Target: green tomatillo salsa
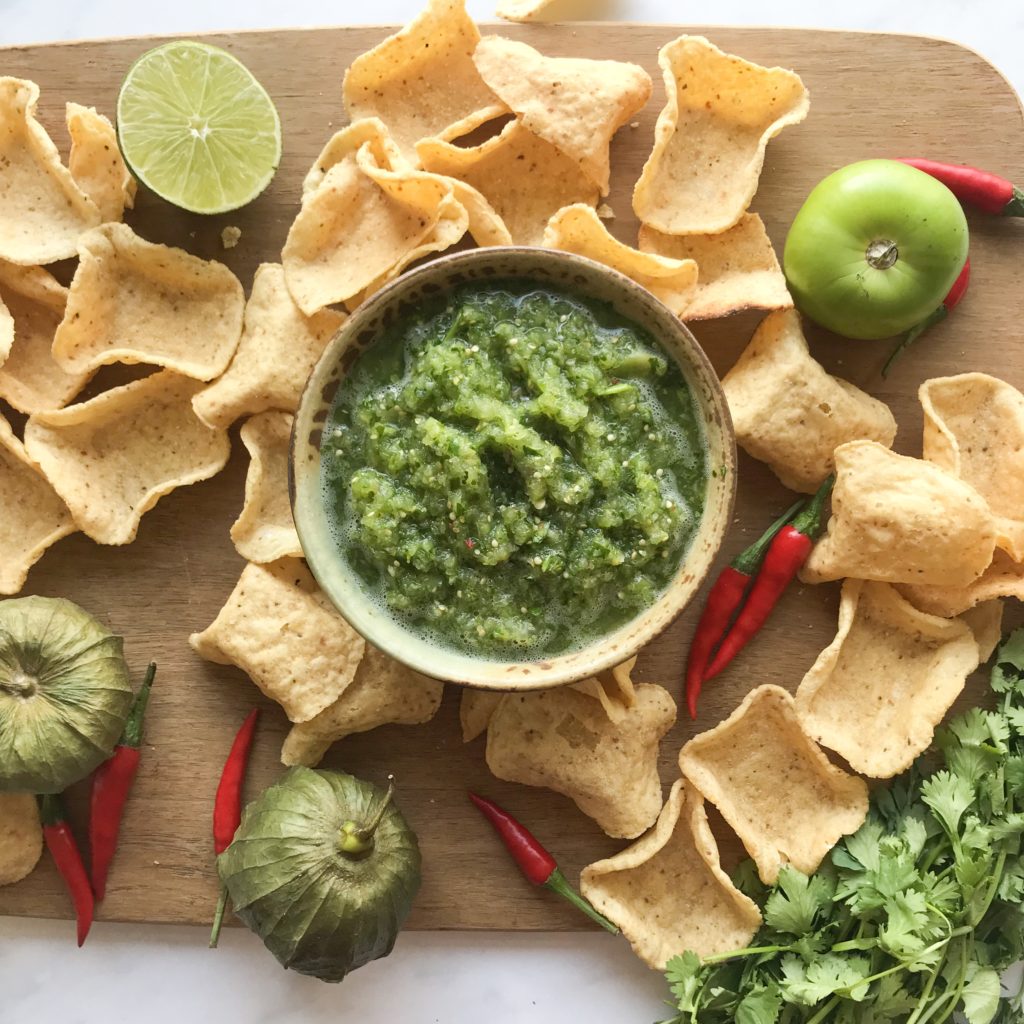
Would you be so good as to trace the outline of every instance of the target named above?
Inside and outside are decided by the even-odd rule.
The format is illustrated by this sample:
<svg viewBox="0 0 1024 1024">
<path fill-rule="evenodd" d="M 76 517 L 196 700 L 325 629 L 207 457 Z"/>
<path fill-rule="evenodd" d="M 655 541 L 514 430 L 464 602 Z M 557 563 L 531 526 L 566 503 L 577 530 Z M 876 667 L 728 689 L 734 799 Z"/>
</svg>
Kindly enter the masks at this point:
<svg viewBox="0 0 1024 1024">
<path fill-rule="evenodd" d="M 651 605 L 673 577 L 696 530 L 704 504 L 708 467 L 702 426 L 682 373 L 648 333 L 605 306 L 525 281 L 464 285 L 387 328 L 355 363 L 339 389 L 324 432 L 321 463 L 325 498 L 343 555 L 370 595 L 409 629 L 431 641 L 471 654 L 518 660 L 561 654 L 609 632 Z"/>
</svg>

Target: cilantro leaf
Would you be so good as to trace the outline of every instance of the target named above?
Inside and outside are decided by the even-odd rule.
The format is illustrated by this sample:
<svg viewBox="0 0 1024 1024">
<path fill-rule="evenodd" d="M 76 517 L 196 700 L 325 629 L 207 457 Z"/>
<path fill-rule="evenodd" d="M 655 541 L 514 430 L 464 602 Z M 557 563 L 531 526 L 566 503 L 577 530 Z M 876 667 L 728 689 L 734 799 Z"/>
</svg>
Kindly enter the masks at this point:
<svg viewBox="0 0 1024 1024">
<path fill-rule="evenodd" d="M 878 940 L 880 946 L 902 960 L 919 952 L 925 947 L 926 938 L 932 933 L 927 926 L 929 922 L 929 912 L 925 895 L 915 891 L 908 891 L 885 901 L 886 921 L 879 933 Z"/>
<path fill-rule="evenodd" d="M 1016 629 L 1001 645 L 996 656 L 996 661 L 991 674 L 991 687 L 997 693 L 1021 692 L 1022 683 L 1024 683 L 1024 629 Z"/>
<path fill-rule="evenodd" d="M 782 997 L 777 984 L 771 984 L 763 986 L 756 986 L 741 1000 L 736 1009 L 735 1018 L 736 1024 L 775 1024 L 782 1004 Z"/>
<path fill-rule="evenodd" d="M 778 931 L 798 936 L 814 930 L 816 916 L 831 905 L 834 888 L 828 879 L 820 874 L 808 877 L 789 865 L 784 865 L 779 872 L 777 887 L 767 900 L 764 911 L 764 920 L 768 926 Z"/>
<path fill-rule="evenodd" d="M 848 998 L 855 1000 L 863 999 L 869 991 L 869 986 L 862 983 L 870 974 L 870 961 L 864 956 L 846 956 L 834 953 L 827 953 L 807 965 L 792 953 L 784 957 L 781 966 L 783 976 L 780 985 L 781 992 L 786 1001 L 806 1006 L 815 1006 L 837 992 L 842 992 Z"/>
<path fill-rule="evenodd" d="M 697 999 L 701 986 L 701 965 L 699 957 L 691 950 L 673 957 L 666 964 L 665 972 L 671 991 L 677 1002 L 678 1009 L 683 1012 L 695 1012 L 697 1008 Z"/>
<path fill-rule="evenodd" d="M 973 787 L 967 779 L 944 770 L 935 773 L 921 785 L 922 799 L 932 810 L 951 838 L 957 836 L 961 818 L 967 809 L 973 804 L 975 795 Z"/>
<path fill-rule="evenodd" d="M 963 1012 L 969 1024 L 990 1024 L 998 1010 L 1001 990 L 998 972 L 990 967 L 982 967 L 975 962 L 968 966 L 967 974 L 968 980 L 963 990 Z"/>
</svg>

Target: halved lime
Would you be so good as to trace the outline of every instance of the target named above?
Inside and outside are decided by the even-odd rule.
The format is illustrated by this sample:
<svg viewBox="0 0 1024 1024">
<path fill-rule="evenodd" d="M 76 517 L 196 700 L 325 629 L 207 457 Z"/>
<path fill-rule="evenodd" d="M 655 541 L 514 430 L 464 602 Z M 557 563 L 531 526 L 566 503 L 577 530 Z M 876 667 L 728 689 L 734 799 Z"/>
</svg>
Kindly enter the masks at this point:
<svg viewBox="0 0 1024 1024">
<path fill-rule="evenodd" d="M 281 155 L 280 120 L 271 98 L 249 70 L 232 55 L 216 47 L 193 41 L 172 41 L 145 53 L 133 64 L 122 83 L 117 106 L 117 129 L 123 156 L 134 173 L 147 187 L 173 204 L 195 213 L 214 214 L 239 208 L 261 193 L 274 175 Z"/>
</svg>

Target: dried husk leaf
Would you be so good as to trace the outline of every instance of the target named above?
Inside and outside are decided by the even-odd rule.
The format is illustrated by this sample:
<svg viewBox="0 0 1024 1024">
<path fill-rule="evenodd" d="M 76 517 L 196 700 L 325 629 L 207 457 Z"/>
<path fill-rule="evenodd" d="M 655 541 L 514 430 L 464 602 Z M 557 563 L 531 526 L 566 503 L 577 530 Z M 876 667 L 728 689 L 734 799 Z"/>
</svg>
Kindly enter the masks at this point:
<svg viewBox="0 0 1024 1024">
<path fill-rule="evenodd" d="M 745 947 L 762 922 L 756 904 L 736 888 L 721 867 L 717 844 L 708 823 L 702 796 L 682 779 L 675 782 L 653 829 L 629 847 L 611 857 L 586 866 L 581 873 L 581 892 L 603 915 L 618 925 L 638 956 L 653 969 L 663 970 L 667 961 L 681 951 L 691 950 L 704 957 Z"/>
<path fill-rule="evenodd" d="M 764 685 L 753 690 L 727 720 L 687 742 L 678 757 L 682 773 L 721 814 L 740 838 L 766 885 L 775 883 L 780 867 L 787 862 L 805 874 L 812 874 L 840 837 L 858 830 L 868 811 L 868 792 L 864 781 L 833 766 L 815 743 L 801 729 L 790 694 L 778 686 Z"/>
<path fill-rule="evenodd" d="M 746 212 L 734 226 L 720 233 L 675 235 L 666 234 L 646 225 L 640 226 L 638 246 L 639 250 L 678 260 L 694 259 L 698 267 L 697 284 L 688 306 L 681 315 L 687 321 L 719 318 L 748 309 L 778 310 L 792 307 L 793 303 L 774 249 L 759 215 Z"/>
<path fill-rule="evenodd" d="M 795 309 L 771 313 L 762 321 L 746 349 L 722 381 L 739 444 L 753 457 L 765 461 L 788 489 L 812 494 L 835 468 L 834 452 L 839 444 L 865 438 L 890 446 L 898 432 L 895 419 L 887 406 L 850 383 L 827 373 L 811 356 Z"/>
<path fill-rule="evenodd" d="M 979 644 L 972 629 L 962 620 L 941 618 L 918 611 L 889 584 L 848 579 L 843 584 L 837 637 L 820 655 L 804 677 L 796 693 L 796 709 L 801 724 L 811 739 L 840 754 L 856 771 L 874 778 L 889 778 L 909 768 L 932 741 L 934 730 L 963 689 L 967 678 L 980 662 Z"/>
<path fill-rule="evenodd" d="M 606 833 L 617 838 L 635 838 L 656 820 L 662 801 L 657 765 L 659 742 L 675 722 L 676 706 L 669 693 L 658 685 L 640 684 L 636 689 L 634 706 L 615 723 L 597 700 L 568 688 L 505 696 L 491 717 L 487 733 L 487 764 L 498 778 L 527 785 L 547 787 L 572 799 L 583 813 L 593 818 Z"/>
<path fill-rule="evenodd" d="M 190 644 L 202 657 L 219 664 L 232 664 L 244 671 L 266 696 L 280 704 L 291 722 L 307 722 L 334 703 L 352 682 L 365 650 L 365 641 L 344 621 L 321 591 L 301 559 L 284 559 L 268 565 L 247 564 L 233 591 L 209 628 L 190 637 Z"/>
<path fill-rule="evenodd" d="M 124 224 L 110 222 L 81 236 L 78 247 L 79 263 L 70 288 L 65 316 L 52 342 L 54 359 L 68 373 L 83 373 L 114 362 L 153 364 L 207 382 L 223 373 L 233 356 L 241 335 L 244 301 L 242 285 L 227 267 L 215 261 L 205 261 L 181 249 L 145 241 Z"/>
<path fill-rule="evenodd" d="M 58 150 L 35 116 L 40 90 L 34 81 L 0 76 L 0 259 L 24 266 L 45 264 L 76 256 L 78 236 L 101 222 L 100 211 L 78 186 L 68 169 L 62 163 Z"/>
<path fill-rule="evenodd" d="M 643 223 L 668 234 L 718 233 L 727 230 L 741 219 L 756 191 L 768 141 L 785 127 L 803 121 L 809 109 L 809 96 L 798 74 L 781 68 L 765 68 L 719 50 L 704 37 L 683 35 L 661 49 L 658 60 L 663 72 L 667 101 L 656 122 L 654 147 L 632 194 L 634 211 Z"/>
<path fill-rule="evenodd" d="M 416 838 L 392 800 L 374 834 L 372 852 L 360 859 L 345 856 L 338 848 L 339 833 L 346 822 L 366 825 L 372 820 L 386 794 L 378 787 L 342 773 L 295 767 L 246 807 L 234 841 L 218 859 L 218 872 L 235 912 L 285 968 L 329 982 L 341 982 L 348 972 L 390 953 L 398 932 L 411 908 L 420 885 L 420 854 Z"/>
<path fill-rule="evenodd" d="M 416 725 L 429 721 L 437 713 L 443 694 L 443 683 L 415 672 L 368 643 L 353 680 L 336 701 L 309 721 L 293 725 L 284 742 L 281 757 L 282 764 L 315 767 L 332 744 L 351 734 L 368 731 L 387 724 Z"/>
<path fill-rule="evenodd" d="M 832 515 L 825 535 L 815 546 L 800 576 L 806 582 L 819 582 L 848 577 L 918 585 L 928 584 L 962 588 L 974 583 L 992 562 L 996 530 L 990 509 L 975 489 L 932 463 L 900 455 L 873 441 L 852 441 L 835 450 L 836 480 L 832 496 Z"/>
<path fill-rule="evenodd" d="M 66 600 L 33 596 L 0 602 L 0 791 L 58 793 L 87 775 L 110 755 L 120 736 L 134 696 L 122 652 L 122 638 L 114 635 L 82 609 Z"/>
<path fill-rule="evenodd" d="M 105 392 L 84 403 L 32 416 L 25 427 L 25 448 L 70 510 L 77 526 L 99 544 L 128 544 L 135 538 L 142 516 L 174 489 L 208 479 L 224 468 L 231 450 L 226 432 L 210 428 L 195 416 L 191 402 L 201 383 L 167 370 Z"/>
</svg>

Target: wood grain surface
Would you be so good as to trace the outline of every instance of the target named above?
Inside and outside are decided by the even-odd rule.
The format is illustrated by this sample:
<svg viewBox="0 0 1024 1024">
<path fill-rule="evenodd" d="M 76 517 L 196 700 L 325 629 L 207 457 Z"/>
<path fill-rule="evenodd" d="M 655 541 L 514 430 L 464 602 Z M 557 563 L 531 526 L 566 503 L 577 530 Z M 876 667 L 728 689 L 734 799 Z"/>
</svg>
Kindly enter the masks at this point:
<svg viewBox="0 0 1024 1024">
<path fill-rule="evenodd" d="M 151 658 L 159 663 L 142 763 L 99 918 L 125 921 L 208 922 L 217 894 L 210 833 L 211 806 L 220 767 L 234 731 L 253 702 L 265 705 L 247 790 L 253 796 L 279 774 L 278 752 L 288 723 L 237 670 L 206 663 L 188 648 L 187 636 L 210 623 L 243 568 L 227 533 L 242 504 L 246 458 L 235 429 L 229 468 L 212 481 L 176 491 L 144 518 L 136 543 L 124 548 L 99 547 L 80 534 L 57 543 L 32 572 L 25 593 L 69 596 L 125 635 L 127 655 L 137 679 Z M 763 64 L 793 67 L 803 76 L 813 98 L 809 118 L 771 142 L 753 209 L 761 213 L 778 248 L 802 199 L 822 176 L 845 163 L 872 156 L 924 155 L 975 164 L 1019 178 L 1024 171 L 1024 135 L 1020 103 L 1007 82 L 979 56 L 950 42 L 915 37 L 789 30 L 583 24 L 495 28 L 551 54 L 634 60 L 655 78 L 655 94 L 635 126 L 622 129 L 612 146 L 614 231 L 623 240 L 636 242 L 629 195 L 651 146 L 654 121 L 665 97 L 655 57 L 660 46 L 684 30 L 703 32 L 722 48 Z M 584 864 L 620 849 L 562 796 L 497 781 L 485 769 L 482 739 L 464 747 L 458 729 L 458 691 L 450 686 L 437 719 L 422 727 L 389 727 L 341 741 L 323 763 L 380 782 L 394 772 L 400 804 L 421 838 L 425 864 L 424 885 L 410 923 L 415 928 L 572 929 L 587 927 L 584 917 L 522 881 L 464 795 L 469 785 L 499 800 L 549 844 L 572 879 Z M 144 236 L 227 262 L 248 288 L 258 263 L 276 259 L 298 205 L 302 177 L 328 136 L 346 122 L 339 94 L 343 72 L 352 59 L 388 34 L 384 28 L 329 28 L 210 36 L 209 41 L 236 53 L 266 86 L 281 111 L 285 154 L 268 192 L 244 210 L 210 219 L 179 212 L 142 190 L 129 222 Z M 925 377 L 969 370 L 990 371 L 1024 388 L 1020 298 L 1024 284 L 1024 224 L 971 215 L 972 290 L 954 316 L 920 340 L 885 382 L 879 374 L 889 344 L 847 342 L 813 332 L 813 351 L 826 367 L 890 403 L 899 423 L 898 450 L 919 455 L 921 418 L 915 390 Z M 698 727 L 707 728 L 729 713 L 752 686 L 772 681 L 792 689 L 834 633 L 839 586 L 794 588 L 754 645 L 709 687 Z M 42 86 L 41 120 L 64 146 L 63 104 L 70 99 L 112 115 L 120 78 L 133 60 L 160 39 L 127 39 L 0 50 L 0 74 L 30 77 Z M 721 557 L 735 553 L 792 499 L 765 467 L 742 455 L 736 520 Z M 26 881 L 0 889 L 0 914 L 71 917 L 71 908 L 48 857 Z M 682 662 L 702 598 L 639 658 L 637 678 L 663 683 L 679 697 Z M 696 325 L 695 332 L 721 374 L 729 369 L 759 320 L 752 314 Z M 661 748 L 661 767 L 666 789 L 675 776 L 678 749 L 697 730 L 684 714 Z M 85 829 L 85 789 L 79 785 L 70 800 L 74 823 Z M 219 232 L 229 223 L 243 229 L 238 248 L 223 252 Z M 735 841 L 720 821 L 716 826 L 727 857 L 737 857 Z M 117 374 L 105 370 L 96 386 L 109 386 Z"/>
</svg>

